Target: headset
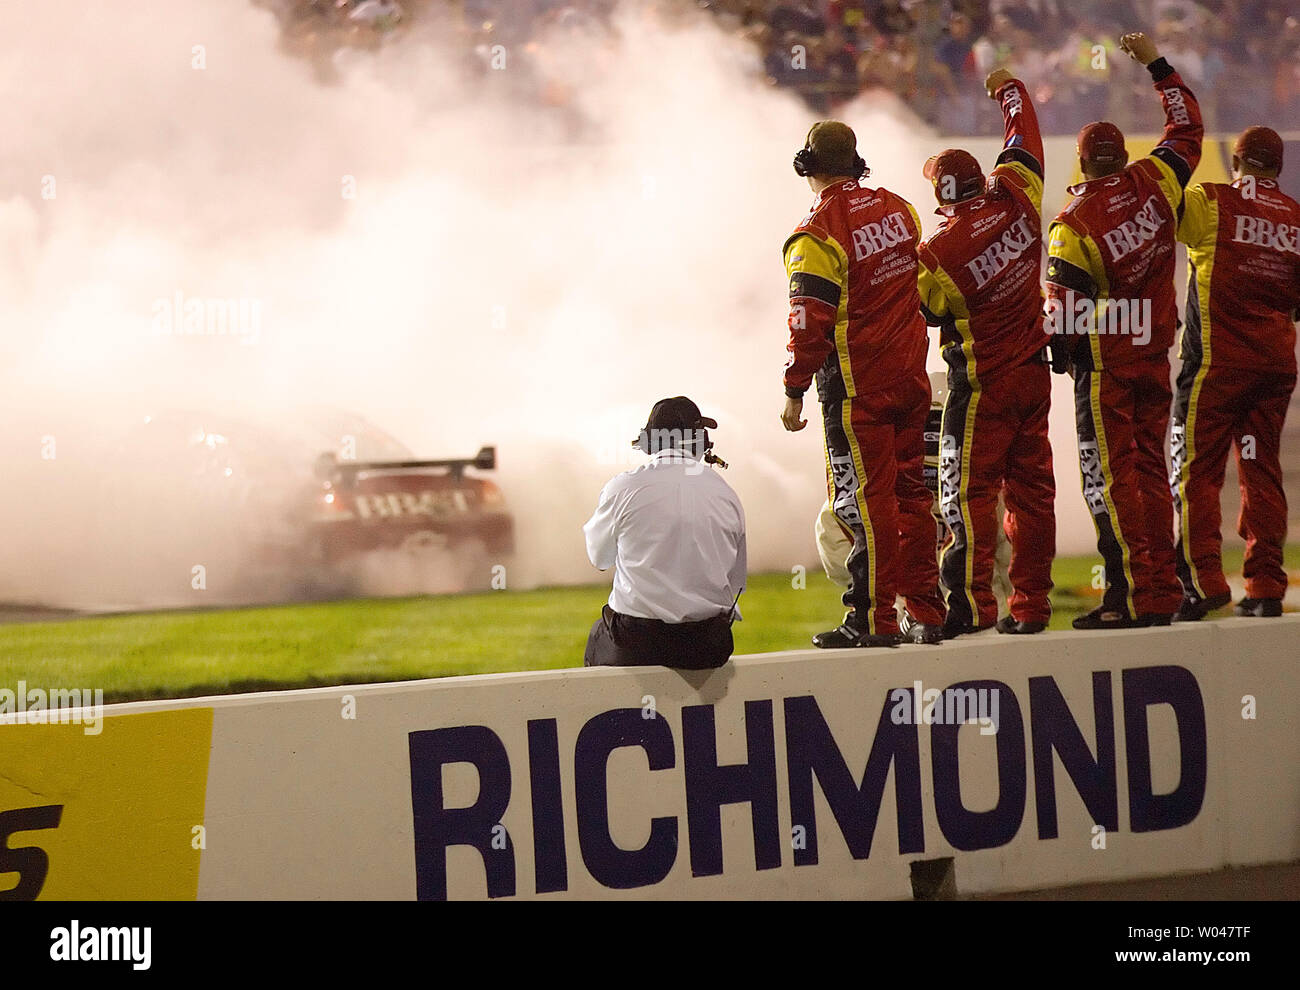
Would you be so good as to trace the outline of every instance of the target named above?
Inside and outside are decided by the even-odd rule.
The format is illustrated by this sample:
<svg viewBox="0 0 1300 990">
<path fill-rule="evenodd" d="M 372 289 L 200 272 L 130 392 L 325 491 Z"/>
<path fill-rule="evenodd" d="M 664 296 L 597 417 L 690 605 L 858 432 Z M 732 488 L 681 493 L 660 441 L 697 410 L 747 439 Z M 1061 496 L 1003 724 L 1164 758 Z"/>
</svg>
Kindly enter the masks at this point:
<svg viewBox="0 0 1300 990">
<path fill-rule="evenodd" d="M 806 177 L 817 174 L 837 174 L 838 169 L 825 166 L 818 158 L 817 154 L 813 148 L 805 146 L 796 153 L 793 160 L 793 166 L 796 174 L 802 177 Z M 859 178 L 867 178 L 872 172 L 861 155 L 855 152 L 850 173 Z"/>
<path fill-rule="evenodd" d="M 712 452 L 714 445 L 707 430 L 701 427 L 683 430 L 643 429 L 631 445 L 646 454 L 652 454 L 662 450 L 680 448 L 701 456 L 705 463 L 715 464 L 724 469 L 729 465 Z M 652 443 L 651 434 L 655 434 L 656 443 Z M 663 443 L 664 439 L 681 442 Z"/>
</svg>

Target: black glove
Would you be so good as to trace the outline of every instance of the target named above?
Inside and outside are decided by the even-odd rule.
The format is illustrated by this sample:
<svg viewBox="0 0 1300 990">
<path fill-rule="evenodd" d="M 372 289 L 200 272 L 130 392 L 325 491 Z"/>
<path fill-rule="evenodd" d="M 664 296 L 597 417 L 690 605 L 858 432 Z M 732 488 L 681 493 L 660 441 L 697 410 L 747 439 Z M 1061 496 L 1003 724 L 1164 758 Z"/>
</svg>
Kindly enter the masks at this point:
<svg viewBox="0 0 1300 990">
<path fill-rule="evenodd" d="M 1073 363 L 1070 344 L 1065 334 L 1055 333 L 1048 338 L 1048 347 L 1051 357 L 1051 369 L 1054 374 L 1070 374 Z"/>
</svg>

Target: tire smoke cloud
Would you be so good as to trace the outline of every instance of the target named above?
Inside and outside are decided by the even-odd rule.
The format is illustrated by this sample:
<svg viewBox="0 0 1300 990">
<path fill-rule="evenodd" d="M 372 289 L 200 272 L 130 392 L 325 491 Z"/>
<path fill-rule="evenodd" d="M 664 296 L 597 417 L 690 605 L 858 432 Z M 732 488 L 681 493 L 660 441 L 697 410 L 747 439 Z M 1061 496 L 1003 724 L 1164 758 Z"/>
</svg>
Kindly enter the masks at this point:
<svg viewBox="0 0 1300 990">
<path fill-rule="evenodd" d="M 686 393 L 721 424 L 713 436 L 747 512 L 752 570 L 817 566 L 811 526 L 825 492 L 816 401 L 807 399 L 808 432 L 786 435 L 779 423 L 786 301 L 779 247 L 812 198 L 789 164 L 813 117 L 793 96 L 761 85 L 756 53 L 697 12 L 664 21 L 628 4 L 608 30 L 570 23 L 539 39 L 538 70 L 506 46 L 505 68 L 484 71 L 447 20 L 427 17 L 378 50 L 341 50 L 331 83 L 283 48 L 276 18 L 255 6 L 172 3 L 93 5 L 49 0 L 12 19 L 0 63 L 15 99 L 2 111 L 9 151 L 0 162 L 0 306 L 0 413 L 4 418 L 0 600 L 139 606 L 292 597 L 293 587 L 246 582 L 253 531 L 285 526 L 316 450 L 282 454 L 278 438 L 307 432 L 313 408 L 350 410 L 424 457 L 471 456 L 482 443 L 498 446 L 498 481 L 516 516 L 518 552 L 510 564 L 510 588 L 599 580 L 584 556 L 581 527 L 608 477 L 641 461 L 629 446 L 655 399 Z M 912 198 L 929 224 L 930 192 L 918 170 L 937 140 L 892 97 L 864 96 L 845 112 L 877 180 Z M 211 418 L 250 471 L 222 491 L 166 455 L 143 462 L 133 441 L 145 419 L 171 409 Z M 196 602 L 190 569 L 203 562 L 216 593 Z"/>
</svg>

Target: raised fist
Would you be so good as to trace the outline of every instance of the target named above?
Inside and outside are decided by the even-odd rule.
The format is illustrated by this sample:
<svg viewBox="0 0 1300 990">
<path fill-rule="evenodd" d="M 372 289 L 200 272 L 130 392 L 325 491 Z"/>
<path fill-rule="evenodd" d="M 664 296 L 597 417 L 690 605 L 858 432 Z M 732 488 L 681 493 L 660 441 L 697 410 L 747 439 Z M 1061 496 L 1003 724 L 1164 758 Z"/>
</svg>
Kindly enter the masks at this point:
<svg viewBox="0 0 1300 990">
<path fill-rule="evenodd" d="M 995 70 L 987 76 L 985 83 L 986 90 L 989 97 L 995 99 L 998 91 L 1007 83 L 1013 80 L 1014 77 L 1011 72 L 1004 68 L 1000 68 Z"/>
<path fill-rule="evenodd" d="M 1134 32 L 1123 35 L 1120 40 L 1120 48 L 1145 67 L 1160 57 L 1155 44 L 1143 32 Z"/>
<path fill-rule="evenodd" d="M 989 99 L 997 100 L 997 91 L 1016 78 L 1007 69 L 995 69 L 988 74 L 988 78 L 984 82 L 984 90 L 988 92 Z"/>
</svg>

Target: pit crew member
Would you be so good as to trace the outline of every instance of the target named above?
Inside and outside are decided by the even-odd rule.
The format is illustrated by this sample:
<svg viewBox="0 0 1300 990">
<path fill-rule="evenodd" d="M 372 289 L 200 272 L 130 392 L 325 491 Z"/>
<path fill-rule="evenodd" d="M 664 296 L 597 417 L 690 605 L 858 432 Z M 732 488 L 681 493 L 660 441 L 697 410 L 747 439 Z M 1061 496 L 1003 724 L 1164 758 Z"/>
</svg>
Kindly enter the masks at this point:
<svg viewBox="0 0 1300 990">
<path fill-rule="evenodd" d="M 1233 183 L 1203 183 L 1189 188 L 1177 236 L 1189 249 L 1189 278 L 1172 433 L 1172 485 L 1179 526 L 1176 562 L 1185 597 L 1175 619 L 1194 621 L 1230 602 L 1230 592 L 1222 569 L 1220 496 L 1229 448 L 1234 448 L 1242 497 L 1237 531 L 1245 540 L 1245 598 L 1234 608 L 1237 616 L 1280 616 L 1288 581 L 1282 562 L 1288 515 L 1279 456 L 1282 428 L 1297 378 L 1295 321 L 1300 309 L 1300 205 L 1280 190 L 1277 179 L 1283 165 L 1283 143 L 1276 131 L 1259 126 L 1247 129 L 1236 142 L 1232 159 Z"/>
<path fill-rule="evenodd" d="M 931 497 L 923 479 L 924 429 L 930 405 L 930 388 L 925 363 L 928 340 L 917 288 L 916 252 L 922 230 L 914 207 L 895 193 L 859 183 L 868 173 L 851 128 L 839 121 L 822 121 L 812 127 L 794 161 L 796 173 L 807 178 L 816 200 L 783 246 L 790 298 L 788 357 L 784 377 L 786 400 L 781 419 L 787 431 L 802 430 L 802 398 L 816 377 L 824 425 L 829 496 L 836 515 L 853 535 L 853 548 L 846 563 L 852 580 L 842 598 L 849 611 L 839 627 L 812 637 L 814 645 L 825 648 L 897 645 L 903 639 L 895 609 L 896 594 L 904 596 L 910 642 L 940 642 L 945 611 L 939 593 Z"/>
<path fill-rule="evenodd" d="M 734 647 L 731 624 L 740 615 L 735 605 L 745 585 L 747 564 L 744 510 L 737 495 L 711 465 L 727 466 L 714 454 L 707 429 L 718 427 L 688 398 L 679 396 L 657 401 L 633 446 L 650 455 L 647 463 L 616 476 L 602 490 L 596 511 L 584 526 L 588 555 L 595 568 L 614 570 L 612 591 L 600 617 L 590 630 L 584 658 L 585 666 L 658 665 L 687 669 L 716 668 L 726 663 Z"/>
<path fill-rule="evenodd" d="M 1054 353 L 1073 366 L 1077 433 L 1083 493 L 1092 515 L 1105 571 L 1103 604 L 1072 623 L 1077 629 L 1101 629 L 1168 624 L 1183 599 L 1175 568 L 1173 513 L 1164 448 L 1171 403 L 1169 353 L 1178 323 L 1173 278 L 1176 227 L 1183 210 L 1184 190 L 1200 158 L 1203 126 L 1195 97 L 1145 34 L 1123 35 L 1120 47 L 1149 70 L 1167 117 L 1162 139 L 1151 154 L 1130 164 L 1122 133 L 1110 122 L 1090 123 L 1078 133 L 1078 152 L 1085 181 L 1069 188 L 1074 198 L 1052 224 L 1049 234 L 1047 328 Z"/>
<path fill-rule="evenodd" d="M 1054 478 L 1048 428 L 1051 378 L 1043 329 L 1041 209 L 1044 153 L 1036 115 L 1027 87 L 1001 68 L 988 76 L 985 90 L 1001 107 L 1004 123 L 1004 146 L 987 181 L 975 157 L 965 150 L 949 149 L 929 159 L 922 171 L 933 184 L 942 219 L 937 230 L 919 249 L 919 289 L 926 322 L 940 327 L 942 353 L 949 369 L 940 448 L 941 512 L 951 534 L 942 554 L 941 579 L 946 595 L 945 639 L 994 626 L 1002 633 L 1031 634 L 1045 630 L 1051 614 L 1051 568 L 1055 553 Z M 1011 545 L 1009 614 L 998 620 L 998 604 L 993 586 L 998 537 L 998 495 L 1004 495 L 1006 511 L 1003 526 Z"/>
</svg>

